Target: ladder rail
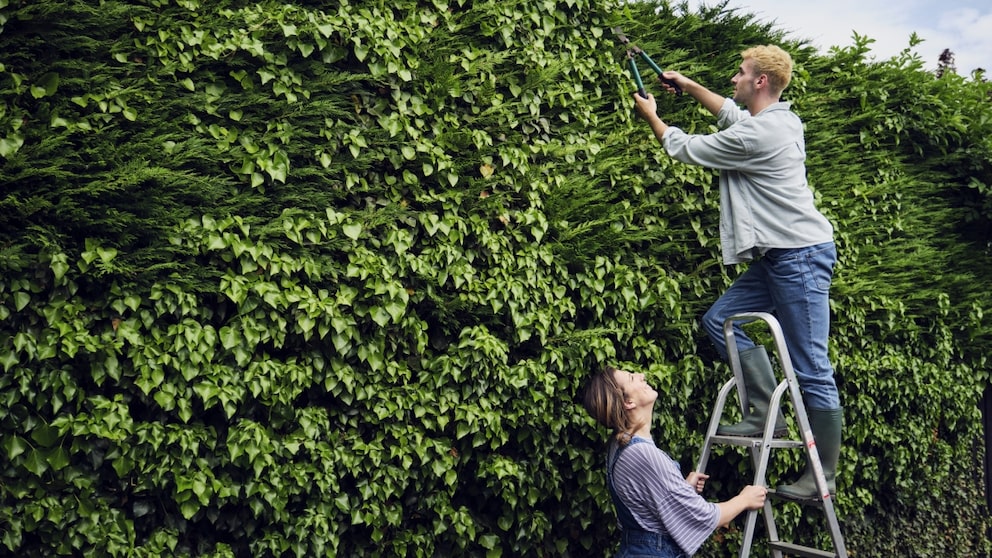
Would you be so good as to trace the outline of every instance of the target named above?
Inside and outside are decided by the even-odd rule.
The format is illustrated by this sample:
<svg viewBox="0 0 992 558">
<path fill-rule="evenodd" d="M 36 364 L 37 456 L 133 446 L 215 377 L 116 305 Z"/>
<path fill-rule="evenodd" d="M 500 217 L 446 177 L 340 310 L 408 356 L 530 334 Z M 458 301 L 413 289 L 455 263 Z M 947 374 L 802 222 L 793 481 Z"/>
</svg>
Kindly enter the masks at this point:
<svg viewBox="0 0 992 558">
<path fill-rule="evenodd" d="M 774 412 L 768 412 L 766 416 L 765 425 L 762 437 L 762 446 L 760 451 L 751 450 L 751 455 L 755 468 L 755 476 L 754 485 L 766 485 L 767 471 L 771 455 L 771 449 L 777 446 L 773 443 L 776 418 Z M 763 517 L 769 541 L 776 542 L 780 540 L 774 518 L 771 500 L 766 498 L 763 507 Z M 779 409 L 784 395 L 790 386 L 788 379 L 781 381 L 775 389 L 769 401 L 769 409 Z M 757 518 L 758 510 L 751 510 L 748 514 L 747 533 L 751 538 L 746 546 L 748 553 L 753 543 L 754 524 Z M 772 546 L 772 558 L 782 558 L 781 550 Z M 741 555 L 746 558 L 746 554 Z"/>
<path fill-rule="evenodd" d="M 734 377 L 725 382 L 718 394 L 706 433 L 706 440 L 710 440 L 714 437 L 719 426 L 721 416 L 731 389 L 735 388 L 736 380 Z M 704 474 L 709 460 L 711 444 L 706 443 L 703 447 L 695 470 Z"/>
<path fill-rule="evenodd" d="M 738 389 L 738 396 L 743 419 L 749 415 L 749 401 L 747 392 L 744 381 L 742 367 L 740 363 L 739 351 L 736 336 L 733 330 L 734 324 L 732 320 L 739 316 L 746 316 L 745 322 L 752 321 L 759 318 L 750 314 L 740 314 L 727 319 L 723 327 L 723 331 L 726 343 L 729 364 Z"/>
</svg>

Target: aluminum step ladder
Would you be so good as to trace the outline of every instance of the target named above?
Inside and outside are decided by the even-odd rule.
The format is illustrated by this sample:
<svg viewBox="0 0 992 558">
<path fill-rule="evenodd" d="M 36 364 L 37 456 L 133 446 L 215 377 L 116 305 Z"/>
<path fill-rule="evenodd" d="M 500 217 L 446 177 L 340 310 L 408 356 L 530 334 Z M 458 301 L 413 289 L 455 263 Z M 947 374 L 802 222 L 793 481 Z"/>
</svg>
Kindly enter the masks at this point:
<svg viewBox="0 0 992 558">
<path fill-rule="evenodd" d="M 727 319 L 724 324 L 724 335 L 727 341 L 728 357 L 734 376 L 723 385 L 716 400 L 696 470 L 704 474 L 712 447 L 716 445 L 744 446 L 749 449 L 755 472 L 752 484 L 764 486 L 772 449 L 791 448 L 805 449 L 806 457 L 813 470 L 820 497 L 813 500 L 799 500 L 778 494 L 770 489 L 761 513 L 765 523 L 771 555 L 775 558 L 780 558 L 784 555 L 821 558 L 847 558 L 846 550 L 811 429 L 800 390 L 779 323 L 770 313 L 740 313 Z M 764 320 L 772 334 L 779 363 L 785 377 L 773 391 L 762 437 L 725 436 L 716 434 L 729 393 L 736 385 L 743 416 L 747 416 L 749 407 L 737 345 L 733 330 L 734 324 Z M 793 502 L 822 510 L 833 544 L 833 550 L 829 551 L 780 540 L 774 520 L 773 502 Z M 782 408 L 782 400 L 787 391 L 791 400 L 802 439 L 774 438 L 776 410 Z M 750 510 L 747 514 L 740 558 L 747 558 L 751 552 L 759 510 Z"/>
</svg>

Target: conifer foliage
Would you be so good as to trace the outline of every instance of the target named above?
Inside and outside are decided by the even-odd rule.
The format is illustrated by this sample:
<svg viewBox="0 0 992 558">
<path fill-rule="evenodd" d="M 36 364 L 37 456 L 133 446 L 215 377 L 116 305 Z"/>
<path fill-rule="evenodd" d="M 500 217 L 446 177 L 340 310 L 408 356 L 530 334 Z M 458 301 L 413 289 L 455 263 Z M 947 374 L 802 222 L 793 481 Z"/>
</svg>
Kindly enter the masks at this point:
<svg viewBox="0 0 992 558">
<path fill-rule="evenodd" d="M 0 543 L 0 553 L 21 556 L 606 556 L 617 537 L 602 470 L 602 433 L 577 405 L 586 378 L 606 361 L 644 371 L 659 390 L 658 442 L 687 467 L 695 460 L 711 402 L 726 373 L 696 327 L 697 317 L 738 270 L 719 266 L 714 174 L 671 162 L 631 111 L 632 85 L 611 29 L 618 25 L 657 60 L 721 90 L 746 45 L 786 41 L 781 32 L 721 5 L 690 14 L 684 5 L 598 1 L 440 0 L 297 2 L 207 0 L 0 1 Z M 807 124 L 811 184 L 840 234 L 833 346 L 848 412 L 839 508 L 859 555 L 905 555 L 906 545 L 960 557 L 987 549 L 979 479 L 960 481 L 979 438 L 978 402 L 987 378 L 990 178 L 988 83 L 926 73 L 914 57 L 869 63 L 864 39 L 825 57 L 792 42 L 799 66 L 789 97 Z M 747 459 L 729 454 L 718 457 L 707 497 L 724 499 L 738 490 Z M 664 97 L 659 108 L 686 130 L 707 132 L 711 124 L 688 99 Z M 725 556 L 739 538 L 734 528 L 710 540 L 701 555 Z M 816 530 L 795 510 L 782 518 L 782 527 L 810 537 Z M 772 478 L 796 473 L 799 455 L 773 463 Z M 910 527 L 922 538 L 893 537 Z"/>
</svg>

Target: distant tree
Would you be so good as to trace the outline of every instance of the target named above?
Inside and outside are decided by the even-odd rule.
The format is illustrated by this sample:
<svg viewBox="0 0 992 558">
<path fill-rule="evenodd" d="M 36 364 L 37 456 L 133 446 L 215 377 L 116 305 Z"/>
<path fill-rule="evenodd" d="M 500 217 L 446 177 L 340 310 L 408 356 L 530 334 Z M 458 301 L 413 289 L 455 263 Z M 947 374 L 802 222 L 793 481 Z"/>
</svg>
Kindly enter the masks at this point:
<svg viewBox="0 0 992 558">
<path fill-rule="evenodd" d="M 944 76 L 947 72 L 956 73 L 956 65 L 954 59 L 954 53 L 949 49 L 944 49 L 939 57 L 938 64 L 938 68 L 935 75 L 939 78 Z"/>
</svg>

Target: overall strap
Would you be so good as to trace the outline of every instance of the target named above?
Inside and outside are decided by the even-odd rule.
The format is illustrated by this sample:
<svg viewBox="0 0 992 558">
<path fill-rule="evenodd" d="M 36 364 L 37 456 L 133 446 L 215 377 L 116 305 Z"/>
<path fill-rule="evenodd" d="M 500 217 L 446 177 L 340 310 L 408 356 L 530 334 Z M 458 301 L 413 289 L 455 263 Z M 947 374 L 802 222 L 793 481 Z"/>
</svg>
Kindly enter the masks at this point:
<svg viewBox="0 0 992 558">
<path fill-rule="evenodd" d="M 619 523 L 625 532 L 632 531 L 643 531 L 643 528 L 638 524 L 633 515 L 621 499 L 615 488 L 614 478 L 614 469 L 623 450 L 637 443 L 648 443 L 643 438 L 633 437 L 625 447 L 618 444 L 613 457 L 608 463 L 607 472 L 608 488 L 617 513 Z"/>
</svg>

